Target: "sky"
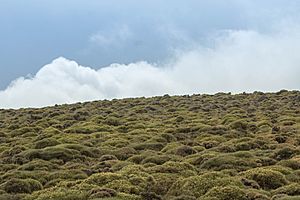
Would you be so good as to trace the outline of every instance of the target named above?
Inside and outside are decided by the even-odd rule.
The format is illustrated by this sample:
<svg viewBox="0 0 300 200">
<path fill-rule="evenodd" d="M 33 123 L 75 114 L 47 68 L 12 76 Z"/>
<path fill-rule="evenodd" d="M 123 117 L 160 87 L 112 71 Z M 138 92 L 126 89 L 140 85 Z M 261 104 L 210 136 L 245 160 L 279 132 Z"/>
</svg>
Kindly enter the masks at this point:
<svg viewBox="0 0 300 200">
<path fill-rule="evenodd" d="M 281 89 L 300 90 L 300 57 L 297 52 L 300 52 L 300 0 L 294 0 L 187 0 L 183 1 L 179 0 L 113 0 L 107 1 L 91 0 L 87 1 L 81 0 L 0 0 L 0 108 L 42 107 L 50 105 L 104 99 L 172 94 L 183 94 L 229 92 L 277 91 Z"/>
</svg>

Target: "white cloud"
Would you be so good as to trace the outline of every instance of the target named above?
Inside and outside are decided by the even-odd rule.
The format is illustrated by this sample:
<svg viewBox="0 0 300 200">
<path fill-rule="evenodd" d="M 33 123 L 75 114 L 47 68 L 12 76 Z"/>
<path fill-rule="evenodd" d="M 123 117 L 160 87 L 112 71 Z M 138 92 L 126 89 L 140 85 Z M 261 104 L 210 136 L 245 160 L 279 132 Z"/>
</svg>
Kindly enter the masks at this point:
<svg viewBox="0 0 300 200">
<path fill-rule="evenodd" d="M 8 88 L 0 92 L 0 108 L 36 107 L 57 104 L 100 99 L 105 99 L 129 97 L 162 95 L 167 93 L 172 94 L 213 93 L 222 91 L 226 92 L 261 91 L 276 91 L 282 89 L 300 89 L 300 55 L 300 38 L 298 28 L 294 27 L 271 34 L 263 34 L 253 31 L 225 31 L 216 39 L 214 48 L 210 49 L 199 47 L 191 51 L 178 53 L 169 63 L 161 66 L 144 62 L 133 63 L 128 65 L 116 64 L 97 70 L 78 65 L 75 61 L 71 61 L 64 58 L 59 58 L 40 69 L 38 73 L 30 79 L 20 78 L 12 82 Z"/>
</svg>

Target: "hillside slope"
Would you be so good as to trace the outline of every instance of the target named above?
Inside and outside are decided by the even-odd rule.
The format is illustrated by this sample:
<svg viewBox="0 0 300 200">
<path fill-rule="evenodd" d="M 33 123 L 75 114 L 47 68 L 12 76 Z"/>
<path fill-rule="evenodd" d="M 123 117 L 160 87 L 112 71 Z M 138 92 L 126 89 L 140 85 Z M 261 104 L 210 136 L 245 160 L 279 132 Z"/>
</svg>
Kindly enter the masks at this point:
<svg viewBox="0 0 300 200">
<path fill-rule="evenodd" d="M 257 92 L 250 94 L 243 93 L 235 95 L 220 93 L 213 95 L 169 96 L 146 98 L 137 98 L 107 101 L 108 100 L 57 106 L 38 109 L 0 110 L 0 199 L 54 200 L 90 200 L 94 199 L 121 200 L 155 199 L 200 200 L 235 200 L 300 199 L 300 91 L 281 91 L 276 93 L 265 93 Z"/>
</svg>

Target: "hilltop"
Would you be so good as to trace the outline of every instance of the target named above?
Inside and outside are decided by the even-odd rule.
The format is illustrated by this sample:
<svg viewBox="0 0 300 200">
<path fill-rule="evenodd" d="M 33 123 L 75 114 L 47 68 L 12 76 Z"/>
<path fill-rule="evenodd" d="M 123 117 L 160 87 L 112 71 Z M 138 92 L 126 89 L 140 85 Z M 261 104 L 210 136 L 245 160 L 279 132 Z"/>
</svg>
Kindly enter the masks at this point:
<svg viewBox="0 0 300 200">
<path fill-rule="evenodd" d="M 133 98 L 114 100 L 107 100 L 56 106 L 36 109 L 0 110 L 0 200 L 97 200 L 158 200 L 162 199 L 171 200 L 291 200 L 300 199 L 300 91 L 282 91 L 275 93 L 264 93 L 260 92 L 236 94 L 222 93 L 207 95 L 164 96 L 148 98 Z"/>
</svg>

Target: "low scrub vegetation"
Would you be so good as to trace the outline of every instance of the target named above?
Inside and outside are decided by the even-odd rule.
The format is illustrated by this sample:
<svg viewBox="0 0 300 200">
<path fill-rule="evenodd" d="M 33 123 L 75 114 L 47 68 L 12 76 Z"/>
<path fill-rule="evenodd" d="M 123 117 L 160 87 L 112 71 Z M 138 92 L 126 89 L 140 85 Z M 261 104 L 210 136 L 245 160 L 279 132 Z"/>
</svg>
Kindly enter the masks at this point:
<svg viewBox="0 0 300 200">
<path fill-rule="evenodd" d="M 236 94 L 219 93 L 214 95 L 166 96 L 147 98 L 133 98 L 117 100 L 108 100 L 57 106 L 37 109 L 0 110 L 0 200 L 146 200 L 295 200 L 300 198 L 300 91 L 282 91 L 275 93 L 264 93 L 260 92 Z"/>
</svg>

